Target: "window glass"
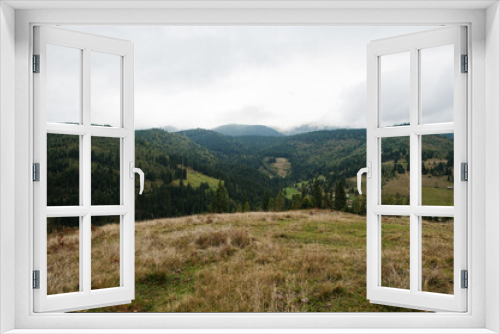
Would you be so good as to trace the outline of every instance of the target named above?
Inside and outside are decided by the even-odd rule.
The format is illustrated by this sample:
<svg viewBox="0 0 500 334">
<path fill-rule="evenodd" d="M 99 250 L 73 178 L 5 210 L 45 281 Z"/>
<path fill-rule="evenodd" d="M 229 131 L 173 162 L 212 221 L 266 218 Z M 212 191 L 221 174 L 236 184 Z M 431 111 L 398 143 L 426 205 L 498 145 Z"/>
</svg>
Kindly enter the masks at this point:
<svg viewBox="0 0 500 334">
<path fill-rule="evenodd" d="M 91 52 L 91 124 L 95 126 L 117 127 L 121 127 L 121 57 L 114 55 L 96 52 Z"/>
<path fill-rule="evenodd" d="M 120 287 L 120 254 L 121 216 L 93 216 L 91 219 L 92 228 L 91 235 L 92 240 L 91 247 L 91 285 L 92 289 L 99 289 L 116 287 Z"/>
<path fill-rule="evenodd" d="M 422 145 L 422 163 L 421 167 L 422 173 L 422 205 L 454 206 L 454 136 L 452 132 L 448 134 L 432 135 L 425 135 L 421 137 Z"/>
<path fill-rule="evenodd" d="M 79 231 L 80 217 L 65 217 L 61 218 L 47 218 L 47 294 L 51 295 L 63 293 L 76 292 L 80 290 L 79 284 L 80 266 L 80 235 Z"/>
<path fill-rule="evenodd" d="M 428 48 L 420 50 L 420 81 L 422 124 L 449 122 L 454 122 L 454 45 L 446 45 L 438 47 Z"/>
<path fill-rule="evenodd" d="M 382 205 L 410 205 L 410 138 L 406 136 L 404 137 L 381 138 L 381 145 L 382 150 L 381 159 L 381 178 L 382 182 L 381 187 Z"/>
<path fill-rule="evenodd" d="M 80 141 L 79 136 L 73 135 L 47 134 L 47 206 L 76 206 L 80 205 L 80 161 Z"/>
<path fill-rule="evenodd" d="M 381 216 L 381 252 L 382 256 L 381 261 L 381 286 L 388 287 L 406 289 L 410 289 L 410 218 L 407 216 Z"/>
<path fill-rule="evenodd" d="M 450 294 L 453 294 L 454 282 L 454 219 L 447 217 L 421 217 L 422 253 L 421 252 L 422 274 L 422 291 Z"/>
<path fill-rule="evenodd" d="M 47 44 L 46 55 L 46 102 L 47 122 L 56 123 L 60 123 L 79 124 L 81 120 L 81 71 L 82 66 L 81 61 L 82 50 L 71 48 Z"/>
<path fill-rule="evenodd" d="M 381 116 L 380 125 L 382 127 L 408 125 L 410 121 L 410 55 L 409 51 L 390 55 L 385 55 L 380 57 L 380 118 Z"/>
<path fill-rule="evenodd" d="M 95 137 L 91 137 L 91 150 L 92 168 L 91 166 L 92 197 L 91 201 L 92 205 L 120 205 L 120 146 L 121 138 Z"/>
</svg>

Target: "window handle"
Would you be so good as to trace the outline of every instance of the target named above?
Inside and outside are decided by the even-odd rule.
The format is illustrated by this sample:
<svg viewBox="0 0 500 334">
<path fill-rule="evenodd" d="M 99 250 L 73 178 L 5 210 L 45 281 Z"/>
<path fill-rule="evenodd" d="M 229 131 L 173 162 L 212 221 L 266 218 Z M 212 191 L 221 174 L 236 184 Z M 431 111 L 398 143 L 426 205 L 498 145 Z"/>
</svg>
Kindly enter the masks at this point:
<svg viewBox="0 0 500 334">
<path fill-rule="evenodd" d="M 363 173 L 366 173 L 368 178 L 371 178 L 371 162 L 367 162 L 368 166 L 359 170 L 357 174 L 357 187 L 359 194 L 362 194 L 361 186 L 362 176 Z"/>
<path fill-rule="evenodd" d="M 144 173 L 141 169 L 137 168 L 134 167 L 134 163 L 132 162 L 129 163 L 130 178 L 133 179 L 134 179 L 135 174 L 139 174 L 140 180 L 140 188 L 139 195 L 142 195 L 144 188 Z"/>
</svg>

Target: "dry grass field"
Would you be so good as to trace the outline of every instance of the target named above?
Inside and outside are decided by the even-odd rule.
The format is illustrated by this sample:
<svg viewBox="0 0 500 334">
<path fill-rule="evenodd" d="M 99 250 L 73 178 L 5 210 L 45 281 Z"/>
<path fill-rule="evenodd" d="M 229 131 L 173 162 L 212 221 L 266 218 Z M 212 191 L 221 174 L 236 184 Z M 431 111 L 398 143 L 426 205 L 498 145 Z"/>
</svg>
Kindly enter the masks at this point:
<svg viewBox="0 0 500 334">
<path fill-rule="evenodd" d="M 136 298 L 131 304 L 92 310 L 100 312 L 355 312 L 404 311 L 409 310 L 371 304 L 366 299 L 366 218 L 352 214 L 324 211 L 296 211 L 279 213 L 259 212 L 228 214 L 210 214 L 170 219 L 136 222 Z M 424 291 L 451 292 L 453 287 L 452 277 L 453 257 L 453 222 L 423 222 L 423 235 Z M 49 289 L 54 293 L 78 290 L 78 230 L 54 231 L 49 236 L 48 261 L 58 268 L 49 266 Z M 408 285 L 409 255 L 409 228 L 407 219 L 383 218 L 383 285 L 403 288 Z M 119 281 L 116 271 L 117 258 L 113 257 L 118 247 L 118 225 L 106 225 L 95 228 L 92 235 L 98 242 L 93 241 L 92 284 L 94 288 L 113 286 Z"/>
</svg>

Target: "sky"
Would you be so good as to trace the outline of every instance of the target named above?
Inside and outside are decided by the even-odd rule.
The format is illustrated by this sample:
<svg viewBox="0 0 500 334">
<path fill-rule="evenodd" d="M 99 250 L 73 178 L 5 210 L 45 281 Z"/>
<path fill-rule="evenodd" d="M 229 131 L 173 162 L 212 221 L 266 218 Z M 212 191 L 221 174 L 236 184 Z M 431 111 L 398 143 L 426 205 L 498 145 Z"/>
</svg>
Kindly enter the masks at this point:
<svg viewBox="0 0 500 334">
<path fill-rule="evenodd" d="M 366 48 L 369 41 L 435 28 L 431 27 L 374 26 L 369 27 L 288 26 L 87 26 L 65 28 L 130 40 L 135 47 L 135 125 L 137 129 L 168 126 L 179 129 L 210 128 L 226 124 L 261 124 L 284 130 L 306 124 L 328 127 L 341 127 L 360 128 L 366 127 Z M 404 123 L 408 116 L 409 68 L 404 56 L 397 61 L 382 61 L 383 87 L 391 93 L 382 96 L 382 123 L 387 125 Z M 113 59 L 102 60 L 96 55 L 92 60 L 92 96 L 93 124 L 116 123 L 118 73 Z M 453 107 L 450 97 L 450 67 L 430 61 L 422 73 L 430 87 L 422 98 L 425 102 L 426 122 L 445 121 Z M 76 75 L 67 70 L 62 53 L 52 67 L 59 83 L 48 96 L 48 102 L 71 96 L 63 91 L 72 87 L 64 76 Z M 61 120 L 68 111 L 54 102 L 48 121 Z M 446 50 L 437 50 L 434 57 L 446 59 Z"/>
</svg>

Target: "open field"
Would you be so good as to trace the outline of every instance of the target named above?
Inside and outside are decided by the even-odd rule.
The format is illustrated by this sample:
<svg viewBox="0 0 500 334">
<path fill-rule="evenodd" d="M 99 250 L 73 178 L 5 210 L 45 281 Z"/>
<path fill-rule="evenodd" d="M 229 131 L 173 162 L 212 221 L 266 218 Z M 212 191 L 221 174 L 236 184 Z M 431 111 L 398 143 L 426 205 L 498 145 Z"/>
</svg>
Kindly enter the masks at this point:
<svg viewBox="0 0 500 334">
<path fill-rule="evenodd" d="M 454 202 L 454 193 L 453 189 L 439 188 L 422 187 L 422 205 L 446 206 L 453 206 Z"/>
<path fill-rule="evenodd" d="M 291 167 L 291 163 L 287 160 L 289 159 L 277 157 L 275 161 L 276 162 L 272 164 L 273 170 L 274 168 L 277 174 L 277 175 L 284 178 L 285 177 L 289 174 Z"/>
<path fill-rule="evenodd" d="M 194 188 L 198 188 L 202 183 L 207 183 L 211 189 L 215 190 L 217 188 L 219 181 L 218 179 L 211 177 L 195 171 L 191 169 L 187 169 L 187 180 L 183 181 L 185 185 L 189 184 L 190 186 Z M 179 186 L 180 182 L 180 180 L 175 180 L 171 183 L 176 186 Z"/>
<path fill-rule="evenodd" d="M 102 312 L 358 312 L 405 311 L 409 310 L 371 304 L 366 299 L 366 218 L 346 213 L 307 210 L 275 213 L 259 212 L 228 214 L 209 214 L 136 223 L 136 298 L 131 304 L 92 310 Z M 423 279 L 425 291 L 447 292 L 452 290 L 453 242 L 453 224 L 449 222 L 425 222 L 423 261 L 426 265 Z M 395 286 L 408 283 L 408 220 L 394 218 L 383 219 L 384 242 L 383 279 L 384 285 Z M 62 252 L 63 247 L 77 243 L 78 230 L 53 231 L 49 236 L 49 263 L 57 264 L 49 274 L 49 287 L 55 292 L 78 290 L 78 275 L 69 273 L 65 268 L 77 269 L 78 247 L 68 247 Z M 92 274 L 96 276 L 92 284 L 95 288 L 114 285 L 118 281 L 114 270 L 102 271 L 98 269 L 117 262 L 109 258 L 110 250 L 118 246 L 118 225 L 105 225 L 94 229 L 92 236 L 100 239 L 93 251 Z M 109 242 L 103 242 L 105 236 Z"/>
<path fill-rule="evenodd" d="M 290 200 L 293 199 L 293 196 L 301 193 L 300 192 L 300 191 L 295 188 L 290 187 L 286 187 L 285 189 L 284 187 L 284 193 L 286 198 Z"/>
</svg>

